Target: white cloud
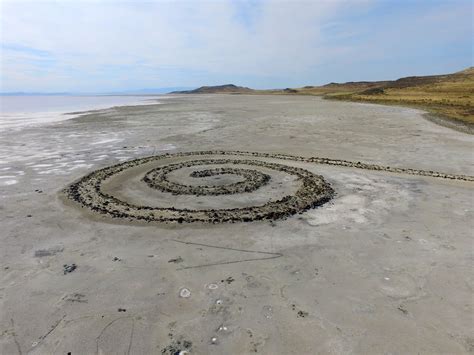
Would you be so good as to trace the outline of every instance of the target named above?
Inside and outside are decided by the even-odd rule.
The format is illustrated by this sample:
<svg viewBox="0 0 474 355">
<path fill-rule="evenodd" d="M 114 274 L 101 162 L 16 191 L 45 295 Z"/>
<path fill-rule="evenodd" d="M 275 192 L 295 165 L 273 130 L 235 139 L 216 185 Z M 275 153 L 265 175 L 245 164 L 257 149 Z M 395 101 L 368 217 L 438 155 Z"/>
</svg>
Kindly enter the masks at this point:
<svg viewBox="0 0 474 355">
<path fill-rule="evenodd" d="M 201 75 L 189 75 L 200 72 L 211 80 L 223 80 L 234 77 L 277 78 L 302 82 L 315 67 L 354 52 L 354 48 L 346 43 L 350 35 L 333 36 L 341 42 L 330 43 L 323 31 L 338 22 L 340 17 L 349 13 L 362 13 L 373 5 L 373 1 L 363 0 L 358 1 L 330 0 L 312 1 L 308 0 L 262 1 L 255 7 L 243 2 L 230 1 L 164 1 L 142 2 L 94 1 L 29 2 L 4 0 L 1 4 L 1 42 L 8 44 L 16 44 L 49 52 L 55 64 L 52 68 L 37 63 L 33 54 L 2 51 L 2 86 L 8 90 L 49 88 L 53 90 L 99 90 L 126 85 L 168 86 L 205 84 Z M 241 20 L 248 16 L 249 23 Z M 383 36 L 385 29 L 376 35 Z M 351 25 L 342 23 L 346 29 Z M 36 79 L 28 79 L 32 74 Z"/>
</svg>

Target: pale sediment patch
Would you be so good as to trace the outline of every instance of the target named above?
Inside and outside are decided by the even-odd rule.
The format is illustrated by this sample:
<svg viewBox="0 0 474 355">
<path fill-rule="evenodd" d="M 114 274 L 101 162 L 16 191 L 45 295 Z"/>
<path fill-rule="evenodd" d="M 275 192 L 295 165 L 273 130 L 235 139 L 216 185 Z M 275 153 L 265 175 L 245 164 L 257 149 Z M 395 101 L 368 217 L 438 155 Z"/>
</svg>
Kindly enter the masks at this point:
<svg viewBox="0 0 474 355">
<path fill-rule="evenodd" d="M 376 177 L 372 178 L 356 174 L 341 174 L 334 176 L 343 189 L 333 201 L 329 207 L 316 211 L 310 211 L 303 216 L 309 224 L 315 226 L 324 225 L 334 223 L 345 225 L 368 223 L 376 222 L 388 214 L 395 209 L 402 210 L 406 210 L 413 198 L 409 190 L 400 182 L 390 182 Z"/>
<path fill-rule="evenodd" d="M 0 180 L 0 185 L 4 186 L 8 186 L 17 184 L 18 182 L 19 181 L 14 179 L 10 179 L 8 180 Z"/>
<path fill-rule="evenodd" d="M 36 164 L 32 166 L 33 169 L 37 169 L 44 168 L 52 167 L 54 165 L 52 164 Z"/>
<path fill-rule="evenodd" d="M 325 208 L 324 210 L 310 211 L 304 216 L 309 225 L 316 226 L 338 222 L 343 222 L 344 224 L 359 223 L 364 223 L 368 221 L 367 215 L 372 211 L 366 207 L 369 200 L 365 197 L 356 195 L 348 195 L 334 200 L 333 205 Z"/>
<path fill-rule="evenodd" d="M 103 144 L 116 142 L 123 141 L 123 139 L 115 138 L 108 138 L 104 139 L 91 143 L 91 145 L 99 145 Z"/>
</svg>

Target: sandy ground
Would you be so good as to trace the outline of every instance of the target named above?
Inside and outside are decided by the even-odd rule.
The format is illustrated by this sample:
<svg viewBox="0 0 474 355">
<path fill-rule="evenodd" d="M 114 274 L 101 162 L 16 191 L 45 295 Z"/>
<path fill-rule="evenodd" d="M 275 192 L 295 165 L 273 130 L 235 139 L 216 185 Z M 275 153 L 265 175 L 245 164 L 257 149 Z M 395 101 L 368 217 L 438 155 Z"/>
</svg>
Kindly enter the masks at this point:
<svg viewBox="0 0 474 355">
<path fill-rule="evenodd" d="M 262 159 L 303 168 L 323 176 L 334 188 L 337 196 L 323 206 L 284 220 L 233 224 L 133 225 L 97 217 L 61 200 L 59 191 L 92 170 L 134 158 L 155 154 L 213 149 L 240 150 L 324 157 L 461 174 L 474 175 L 473 136 L 444 128 L 424 119 L 420 110 L 327 101 L 312 97 L 211 95 L 175 97 L 155 106 L 120 107 L 45 126 L 0 133 L 0 259 L 0 354 L 172 354 L 187 351 L 192 354 L 458 354 L 474 352 L 473 288 L 473 183 L 452 181 L 297 162 Z M 250 197 L 220 198 L 214 201 L 201 198 L 201 204 L 217 207 L 260 203 L 275 193 L 265 190 Z M 120 188 L 120 194 L 152 203 L 153 198 L 133 186 Z M 189 195 L 183 200 L 170 198 L 163 203 L 200 204 Z M 277 194 L 294 188 L 293 182 L 275 188 Z M 71 273 L 64 272 L 64 265 L 77 265 Z M 185 179 L 185 174 L 176 174 L 175 179 Z"/>
</svg>

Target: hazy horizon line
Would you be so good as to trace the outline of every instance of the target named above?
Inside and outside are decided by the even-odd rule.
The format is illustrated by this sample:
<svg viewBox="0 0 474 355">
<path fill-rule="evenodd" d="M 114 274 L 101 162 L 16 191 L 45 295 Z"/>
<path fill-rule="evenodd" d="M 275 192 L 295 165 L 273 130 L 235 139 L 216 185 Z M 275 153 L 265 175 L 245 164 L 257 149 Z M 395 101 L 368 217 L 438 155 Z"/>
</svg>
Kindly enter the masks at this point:
<svg viewBox="0 0 474 355">
<path fill-rule="evenodd" d="M 231 85 L 234 83 L 226 83 L 224 84 L 219 84 L 213 85 L 205 84 L 198 86 L 176 86 L 168 87 L 150 88 L 130 89 L 126 89 L 106 91 L 57 91 L 52 92 L 32 91 L 24 90 L 26 91 L 0 91 L 0 96 L 16 96 L 51 95 L 51 96 L 58 95 L 102 95 L 125 94 L 162 94 L 174 91 L 190 90 L 205 86 L 214 86 Z M 407 77 L 412 77 L 418 75 L 409 75 L 396 78 L 372 80 L 361 80 L 355 82 L 376 82 L 396 80 Z M 474 66 L 469 66 L 450 73 L 435 73 L 428 75 L 419 75 L 422 76 L 430 76 L 454 74 L 471 68 Z M 268 90 L 283 89 L 289 86 L 280 86 L 282 87 L 277 87 L 262 89 L 254 89 L 257 90 Z M 338 82 L 328 82 L 324 84 L 313 86 L 323 86 L 332 83 L 349 83 L 355 81 L 342 81 Z M 247 87 L 253 89 L 251 86 L 234 84 L 234 85 Z M 298 86 L 294 86 L 296 89 Z"/>
</svg>

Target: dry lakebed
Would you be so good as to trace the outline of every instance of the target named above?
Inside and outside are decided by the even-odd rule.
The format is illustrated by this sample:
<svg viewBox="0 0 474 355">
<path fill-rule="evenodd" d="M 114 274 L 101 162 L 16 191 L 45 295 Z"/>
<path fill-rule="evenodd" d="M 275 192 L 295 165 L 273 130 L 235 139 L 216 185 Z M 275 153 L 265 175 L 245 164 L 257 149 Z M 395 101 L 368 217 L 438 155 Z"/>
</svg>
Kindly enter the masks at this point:
<svg viewBox="0 0 474 355">
<path fill-rule="evenodd" d="M 0 354 L 465 354 L 474 352 L 473 288 L 473 238 L 474 136 L 443 127 L 423 118 L 423 111 L 407 108 L 323 100 L 319 97 L 247 95 L 178 95 L 165 98 L 155 105 L 125 106 L 90 112 L 68 120 L 0 132 L 0 221 Z"/>
</svg>

